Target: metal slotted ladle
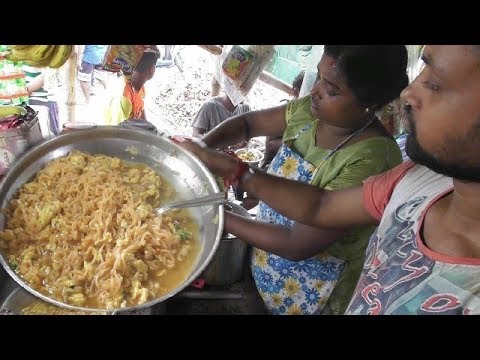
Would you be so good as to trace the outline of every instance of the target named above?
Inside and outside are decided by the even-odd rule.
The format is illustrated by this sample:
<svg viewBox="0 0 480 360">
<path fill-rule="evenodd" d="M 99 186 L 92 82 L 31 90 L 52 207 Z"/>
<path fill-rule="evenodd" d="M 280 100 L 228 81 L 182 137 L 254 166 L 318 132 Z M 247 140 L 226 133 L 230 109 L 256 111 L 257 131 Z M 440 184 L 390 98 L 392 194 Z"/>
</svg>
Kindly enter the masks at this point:
<svg viewBox="0 0 480 360">
<path fill-rule="evenodd" d="M 210 205 L 223 204 L 228 201 L 225 198 L 225 192 L 220 192 L 222 193 L 217 193 L 211 194 L 201 197 L 188 200 L 184 200 L 163 205 L 155 210 L 158 215 L 160 215 L 169 210 L 176 208 L 183 208 L 196 207 L 206 205 Z"/>
</svg>

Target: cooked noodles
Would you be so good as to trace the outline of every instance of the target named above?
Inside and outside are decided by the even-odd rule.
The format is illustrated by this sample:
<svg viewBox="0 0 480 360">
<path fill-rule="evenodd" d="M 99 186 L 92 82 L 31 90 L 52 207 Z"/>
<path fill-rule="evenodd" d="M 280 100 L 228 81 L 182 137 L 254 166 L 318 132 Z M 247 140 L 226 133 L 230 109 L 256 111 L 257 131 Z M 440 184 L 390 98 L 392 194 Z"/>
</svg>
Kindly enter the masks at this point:
<svg viewBox="0 0 480 360">
<path fill-rule="evenodd" d="M 65 157 L 54 160 L 38 173 L 34 179 L 20 188 L 18 196 L 10 201 L 5 212 L 7 219 L 5 230 L 0 232 L 0 246 L 6 254 L 10 265 L 31 287 L 52 298 L 75 306 L 109 309 L 137 305 L 158 297 L 175 287 L 184 280 L 198 254 L 199 248 L 196 236 L 196 225 L 186 210 L 171 212 L 169 216 L 156 216 L 152 208 L 174 197 L 174 190 L 161 176 L 147 166 L 129 164 L 119 159 L 101 155 L 92 156 L 75 150 Z"/>
<path fill-rule="evenodd" d="M 94 312 L 69 310 L 64 308 L 58 307 L 54 305 L 44 302 L 40 300 L 36 300 L 25 307 L 21 309 L 20 315 L 98 315 L 99 313 Z M 103 314 L 109 314 L 107 313 L 100 313 Z"/>
<path fill-rule="evenodd" d="M 239 158 L 243 161 L 249 162 L 256 161 L 260 160 L 258 156 L 255 152 L 248 150 L 244 152 L 240 152 L 237 154 Z"/>
</svg>

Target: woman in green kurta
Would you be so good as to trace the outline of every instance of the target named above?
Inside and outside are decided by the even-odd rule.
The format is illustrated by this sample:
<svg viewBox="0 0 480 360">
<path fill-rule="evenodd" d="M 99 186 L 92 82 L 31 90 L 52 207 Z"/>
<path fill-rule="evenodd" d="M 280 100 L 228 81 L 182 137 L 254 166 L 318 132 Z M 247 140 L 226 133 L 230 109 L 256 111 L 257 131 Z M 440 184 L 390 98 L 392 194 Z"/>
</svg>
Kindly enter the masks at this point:
<svg viewBox="0 0 480 360">
<path fill-rule="evenodd" d="M 309 96 L 298 101 L 292 101 L 286 108 L 286 127 L 283 138 L 284 144 L 292 144 L 288 146 L 297 153 L 302 155 L 303 159 L 309 163 L 319 165 L 318 170 L 309 182 L 312 185 L 332 191 L 350 187 L 360 184 L 363 180 L 372 175 L 381 173 L 394 167 L 402 162 L 401 154 L 394 139 L 386 136 L 374 136 L 345 146 L 331 156 L 322 164 L 330 150 L 315 145 L 315 135 L 318 122 L 311 114 L 311 97 Z M 327 254 L 343 261 L 343 268 L 334 287 L 328 282 L 322 282 L 333 289 L 330 296 L 323 296 L 324 299 L 328 298 L 327 306 L 323 308 L 325 312 L 337 314 L 342 313 L 347 306 L 361 270 L 363 263 L 365 249 L 374 227 L 364 227 L 347 232 L 342 238 L 325 248 L 324 252 L 320 253 L 320 257 Z M 283 157 L 278 156 L 272 163 L 272 174 L 280 172 L 282 177 L 287 177 L 280 167 L 277 171 L 278 163 Z M 264 255 L 256 249 L 254 253 L 253 263 L 261 263 L 257 259 Z M 299 132 L 303 133 L 294 139 Z M 264 271 L 265 267 L 258 266 Z M 268 254 L 270 258 L 277 259 Z M 267 294 L 264 298 L 268 298 Z"/>
<path fill-rule="evenodd" d="M 273 136 L 283 135 L 283 144 L 271 164 L 268 174 L 306 183 L 328 190 L 336 190 L 361 184 L 364 179 L 392 168 L 401 162 L 401 154 L 395 141 L 388 134 L 375 116 L 375 111 L 399 96 L 400 92 L 408 83 L 406 72 L 407 54 L 404 46 L 335 46 L 327 45 L 318 67 L 318 76 L 310 96 L 291 102 L 287 105 L 237 116 L 226 121 L 206 135 L 203 140 L 210 147 L 220 147 L 256 136 L 266 135 Z M 253 245 L 252 273 L 261 296 L 269 310 L 275 314 L 307 314 L 322 313 L 343 314 L 359 276 L 368 239 L 373 231 L 373 227 L 352 229 L 319 229 L 296 223 L 277 212 L 261 201 L 256 222 L 231 214 L 226 214 L 225 229 Z M 236 162 L 222 155 L 186 142 L 185 147 L 198 155 L 212 171 L 221 176 L 229 176 L 236 171 Z"/>
</svg>

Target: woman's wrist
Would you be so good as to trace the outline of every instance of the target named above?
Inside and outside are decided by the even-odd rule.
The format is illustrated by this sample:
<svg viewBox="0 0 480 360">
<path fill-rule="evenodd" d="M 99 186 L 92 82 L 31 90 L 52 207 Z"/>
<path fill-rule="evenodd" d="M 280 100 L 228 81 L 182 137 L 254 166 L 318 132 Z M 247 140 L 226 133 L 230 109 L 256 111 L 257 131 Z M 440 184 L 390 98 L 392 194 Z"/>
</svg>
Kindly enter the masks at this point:
<svg viewBox="0 0 480 360">
<path fill-rule="evenodd" d="M 183 136 L 170 136 L 169 138 L 175 143 L 195 154 L 213 173 L 224 178 L 225 189 L 231 185 L 237 185 L 249 170 L 248 165 L 242 161 L 233 151 L 226 151 L 218 152 L 207 148 L 203 141 Z"/>
<path fill-rule="evenodd" d="M 230 185 L 234 185 L 234 186 L 238 185 L 241 180 L 240 179 L 244 176 L 245 172 L 248 172 L 248 165 L 240 160 L 241 159 L 232 157 L 231 159 L 232 159 L 231 165 L 233 165 L 228 173 L 228 175 L 224 177 L 224 184 L 226 188 L 230 186 Z"/>
</svg>

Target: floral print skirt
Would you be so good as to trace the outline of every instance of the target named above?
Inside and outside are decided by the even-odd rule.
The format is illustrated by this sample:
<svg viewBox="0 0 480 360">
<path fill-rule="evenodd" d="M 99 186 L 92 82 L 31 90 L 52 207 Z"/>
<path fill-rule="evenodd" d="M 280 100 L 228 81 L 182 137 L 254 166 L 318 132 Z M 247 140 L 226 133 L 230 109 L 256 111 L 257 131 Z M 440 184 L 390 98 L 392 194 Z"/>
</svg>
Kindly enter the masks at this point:
<svg viewBox="0 0 480 360">
<path fill-rule="evenodd" d="M 252 274 L 260 294 L 270 312 L 274 314 L 308 315 L 320 312 L 325 305 L 344 267 L 344 262 L 329 255 L 321 255 L 305 260 L 296 262 L 287 260 L 259 249 L 254 249 L 252 253 Z"/>
</svg>

